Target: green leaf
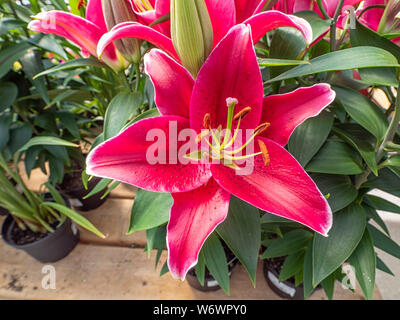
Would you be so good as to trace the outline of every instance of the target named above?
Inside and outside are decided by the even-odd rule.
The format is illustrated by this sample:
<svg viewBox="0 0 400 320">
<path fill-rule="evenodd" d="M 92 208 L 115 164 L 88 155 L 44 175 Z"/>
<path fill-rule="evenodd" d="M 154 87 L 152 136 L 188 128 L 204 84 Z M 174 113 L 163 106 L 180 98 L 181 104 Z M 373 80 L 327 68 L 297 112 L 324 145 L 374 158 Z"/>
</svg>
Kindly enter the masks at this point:
<svg viewBox="0 0 400 320">
<path fill-rule="evenodd" d="M 0 116 L 0 150 L 2 150 L 7 145 L 10 136 L 9 131 L 12 121 L 12 114 L 10 113 L 6 114 L 4 114 Z"/>
<path fill-rule="evenodd" d="M 332 212 L 336 212 L 346 207 L 352 203 L 356 199 L 358 195 L 358 191 L 354 186 L 351 180 L 348 176 L 341 175 L 319 174 L 311 174 L 311 177 L 315 182 L 323 195 L 329 195 L 327 200 L 332 210 Z"/>
<path fill-rule="evenodd" d="M 28 42 L 39 48 L 43 49 L 43 50 L 57 54 L 65 60 L 69 59 L 63 48 L 52 35 L 48 34 L 46 35 L 40 34 L 39 36 L 28 40 Z"/>
<path fill-rule="evenodd" d="M 43 65 L 41 60 L 41 56 L 39 55 L 38 51 L 34 50 L 33 51 L 29 51 L 23 56 L 22 56 L 20 60 L 22 64 L 24 72 L 27 76 L 37 92 L 41 95 L 42 99 L 48 104 L 50 101 L 47 90 L 47 86 L 46 82 L 44 78 L 40 79 L 32 79 L 35 75 L 43 70 Z"/>
<path fill-rule="evenodd" d="M 368 46 L 359 47 L 346 49 L 329 53 L 310 60 L 311 66 L 307 65 L 301 65 L 290 70 L 266 82 L 270 83 L 283 80 L 311 75 L 319 73 L 340 70 L 348 70 L 375 67 L 399 67 L 398 61 L 392 54 L 385 50 L 378 48 Z"/>
<path fill-rule="evenodd" d="M 279 277 L 279 281 L 283 282 L 284 281 L 290 278 L 302 270 L 304 263 L 304 251 L 298 251 L 298 252 L 288 255 L 282 267 Z"/>
<path fill-rule="evenodd" d="M 30 44 L 26 42 L 22 42 L 22 43 L 12 45 L 6 49 L 2 49 L 0 52 L 0 78 L 1 78 L 13 67 L 13 63 L 21 58 L 25 53 L 28 49 L 33 48 Z"/>
<path fill-rule="evenodd" d="M 69 147 L 77 147 L 79 146 L 75 144 L 70 142 L 56 137 L 50 136 L 36 136 L 38 137 L 34 137 L 31 139 L 17 151 L 22 152 L 33 146 L 44 145 L 60 146 Z"/>
<path fill-rule="evenodd" d="M 294 253 L 295 253 L 306 248 L 309 241 L 312 237 L 312 233 L 306 230 L 301 229 L 297 229 L 289 232 L 285 234 L 283 238 L 278 238 L 272 241 L 270 245 L 268 246 L 266 251 L 262 255 L 261 259 L 280 257 Z"/>
<path fill-rule="evenodd" d="M 376 188 L 394 195 L 399 196 L 400 196 L 400 181 L 399 177 L 387 168 L 386 168 L 379 170 L 379 176 L 377 177 L 370 175 L 367 182 L 362 185 L 362 187 L 369 188 Z"/>
<path fill-rule="evenodd" d="M 10 82 L 0 82 L 0 112 L 4 111 L 6 109 L 12 105 L 16 99 L 18 95 L 18 88 L 14 83 Z"/>
<path fill-rule="evenodd" d="M 339 99 L 346 111 L 351 117 L 354 120 L 377 138 L 378 141 L 382 141 L 383 138 L 387 130 L 388 125 L 384 114 L 376 104 L 375 104 L 369 99 L 360 93 L 354 90 L 349 88 L 339 87 L 334 88 L 337 94 L 337 98 Z"/>
<path fill-rule="evenodd" d="M 49 191 L 54 201 L 59 204 L 64 206 L 66 205 L 64 200 L 62 196 L 60 194 L 54 187 L 53 185 L 52 185 L 48 182 L 46 182 L 45 185 L 46 187 Z"/>
<path fill-rule="evenodd" d="M 197 278 L 201 285 L 202 286 L 204 286 L 205 278 L 205 260 L 203 252 L 204 251 L 200 251 L 198 259 L 198 262 L 195 267 L 195 271 Z"/>
<path fill-rule="evenodd" d="M 30 140 L 32 136 L 32 128 L 30 123 L 25 123 L 20 125 L 15 128 L 11 129 L 10 135 L 10 139 L 8 145 L 9 150 L 12 155 L 20 148 Z"/>
<path fill-rule="evenodd" d="M 330 22 L 329 20 L 325 20 L 320 17 L 320 15 L 313 11 L 302 11 L 294 13 L 294 15 L 304 19 L 309 22 L 312 28 L 313 38 L 313 42 L 319 38 L 321 36 L 327 32 L 330 26 Z"/>
<path fill-rule="evenodd" d="M 384 162 L 380 164 L 380 168 L 386 167 L 391 168 L 398 169 L 400 166 L 400 155 L 394 155 L 385 160 Z"/>
<path fill-rule="evenodd" d="M 331 274 L 321 282 L 321 284 L 329 300 L 332 300 L 333 298 L 334 290 L 335 278 L 335 274 L 333 273 Z"/>
<path fill-rule="evenodd" d="M 312 278 L 313 272 L 312 270 L 313 266 L 313 241 L 311 240 L 308 245 L 306 251 L 304 258 L 303 276 L 304 298 L 307 299 L 313 293 L 314 289 Z"/>
<path fill-rule="evenodd" d="M 83 197 L 83 199 L 87 199 L 91 197 L 96 194 L 97 194 L 101 192 L 111 183 L 112 179 L 111 179 L 104 178 L 100 180 L 96 185 L 88 194 Z"/>
<path fill-rule="evenodd" d="M 44 207 L 49 207 L 54 209 L 58 211 L 64 215 L 68 217 L 73 221 L 82 227 L 102 238 L 104 239 L 105 237 L 99 230 L 84 217 L 76 212 L 64 206 L 57 203 L 48 202 L 44 202 L 40 205 Z"/>
<path fill-rule="evenodd" d="M 389 201 L 379 197 L 372 195 L 366 195 L 365 197 L 372 206 L 377 210 L 385 211 L 400 214 L 400 207 L 393 203 Z"/>
<path fill-rule="evenodd" d="M 362 46 L 366 45 L 384 49 L 394 55 L 400 63 L 400 48 L 392 42 L 386 39 L 370 29 L 366 27 L 357 21 L 356 24 L 356 28 L 352 28 L 350 31 L 350 38 L 352 47 Z M 375 69 L 364 69 L 360 70 L 360 75 L 362 80 L 371 84 L 386 85 L 393 86 L 397 86 L 396 73 L 394 69 L 385 68 L 381 68 Z"/>
<path fill-rule="evenodd" d="M 382 250 L 399 259 L 400 259 L 400 246 L 394 241 L 390 238 L 388 237 L 379 230 L 373 226 L 369 224 L 367 225 L 368 229 L 372 238 L 375 247 L 376 247 Z"/>
<path fill-rule="evenodd" d="M 157 108 L 153 108 L 153 109 L 148 110 L 139 115 L 129 122 L 122 130 L 124 130 L 133 124 L 141 120 L 153 117 L 160 116 L 160 114 Z"/>
<path fill-rule="evenodd" d="M 378 175 L 378 169 L 376 161 L 375 150 L 374 146 L 376 142 L 375 138 L 367 131 L 363 129 L 360 125 L 353 123 L 346 123 L 340 124 L 334 127 L 333 132 L 349 144 L 358 151 L 368 166 L 372 171 L 376 175 Z"/>
<path fill-rule="evenodd" d="M 150 229 L 159 226 L 168 222 L 171 207 L 173 202 L 172 197 L 169 193 L 159 193 L 147 191 L 140 189 L 137 192 L 131 212 L 131 217 L 129 229 L 127 234 L 131 234 L 137 231 Z"/>
<path fill-rule="evenodd" d="M 311 64 L 307 61 L 300 60 L 280 59 L 258 59 L 258 64 L 263 67 L 283 66 L 295 66 L 303 64 Z"/>
<path fill-rule="evenodd" d="M 328 112 L 322 112 L 321 114 L 315 117 L 308 119 L 295 129 L 289 141 L 288 146 L 289 151 L 299 162 L 304 167 L 305 167 L 322 146 L 328 137 L 334 121 L 334 117 L 332 113 Z"/>
<path fill-rule="evenodd" d="M 74 115 L 68 110 L 61 110 L 56 113 L 56 114 L 59 118 L 62 124 L 75 138 L 80 139 L 80 134 L 78 125 Z"/>
<path fill-rule="evenodd" d="M 372 205 L 368 199 L 364 198 L 364 202 L 365 201 L 368 203 L 364 203 L 363 207 L 367 215 L 367 218 L 373 219 L 385 232 L 386 234 L 390 236 L 390 233 L 385 223 L 375 209 L 372 207 L 370 206 Z"/>
<path fill-rule="evenodd" d="M 77 59 L 69 61 L 66 62 L 58 65 L 39 73 L 35 75 L 35 79 L 42 76 L 57 72 L 66 70 L 71 69 L 86 67 L 91 67 L 104 68 L 105 66 L 104 64 L 97 60 L 91 58 L 87 59 L 84 59 L 80 58 L 82 59 Z"/>
<path fill-rule="evenodd" d="M 217 236 L 213 232 L 208 238 L 204 244 L 202 249 L 206 265 L 210 273 L 218 283 L 223 290 L 224 290 L 226 294 L 230 295 L 230 291 L 229 272 L 227 261 L 225 253 L 221 243 Z"/>
<path fill-rule="evenodd" d="M 375 285 L 376 263 L 376 258 L 372 240 L 367 228 L 362 238 L 357 247 L 353 253 L 349 258 L 349 262 L 355 269 L 356 276 L 362 290 L 367 300 L 371 300 L 373 296 Z"/>
<path fill-rule="evenodd" d="M 393 276 L 395 276 L 394 274 L 382 260 L 377 256 L 376 257 L 377 261 L 376 268 L 380 270 Z"/>
<path fill-rule="evenodd" d="M 350 147 L 346 143 L 338 141 L 328 140 L 317 154 L 306 167 L 306 171 L 316 173 L 322 173 L 335 174 L 350 175 L 361 174 L 363 171 L 358 154 Z"/>
<path fill-rule="evenodd" d="M 356 204 L 352 204 L 345 209 L 333 215 L 333 224 L 327 238 L 317 233 L 314 238 L 313 249 L 313 285 L 315 286 L 327 277 L 346 261 L 355 249 L 360 241 L 365 231 L 366 221 L 365 213 L 362 207 Z"/>
<path fill-rule="evenodd" d="M 108 107 L 106 113 L 104 123 L 104 139 L 107 140 L 117 135 L 125 125 L 128 119 L 129 119 L 135 114 L 142 104 L 143 100 L 143 95 L 139 92 L 131 93 L 133 92 L 120 92 L 117 96 L 113 98 Z"/>
<path fill-rule="evenodd" d="M 217 228 L 217 231 L 220 236 L 239 260 L 244 266 L 248 272 L 254 286 L 255 286 L 256 274 L 258 262 L 258 257 L 261 239 L 260 216 L 258 209 L 235 197 L 231 197 L 228 216 L 224 222 Z"/>
</svg>

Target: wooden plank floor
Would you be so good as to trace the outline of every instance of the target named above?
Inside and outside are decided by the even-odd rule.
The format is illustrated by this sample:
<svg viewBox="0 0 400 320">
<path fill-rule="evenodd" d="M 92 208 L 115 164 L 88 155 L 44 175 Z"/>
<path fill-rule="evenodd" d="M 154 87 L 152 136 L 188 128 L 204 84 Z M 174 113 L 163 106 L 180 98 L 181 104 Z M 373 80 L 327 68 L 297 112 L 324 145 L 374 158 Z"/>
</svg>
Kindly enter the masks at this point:
<svg viewBox="0 0 400 320">
<path fill-rule="evenodd" d="M 130 210 L 135 193 L 133 188 L 121 185 L 111 195 L 104 205 L 97 209 L 83 214 L 107 236 L 103 241 L 85 230 L 81 230 L 81 241 L 71 254 L 63 260 L 53 264 L 56 272 L 56 290 L 44 290 L 41 285 L 44 275 L 42 269 L 44 265 L 38 262 L 23 252 L 10 247 L 0 240 L 0 299 L 183 299 L 236 299 L 240 300 L 253 299 L 274 300 L 280 298 L 269 289 L 262 272 L 262 261 L 259 262 L 257 277 L 257 288 L 253 288 L 245 269 L 240 265 L 234 270 L 231 280 L 231 296 L 226 296 L 222 290 L 206 293 L 201 292 L 191 288 L 186 282 L 175 280 L 169 274 L 159 277 L 159 270 L 154 267 L 155 252 L 150 260 L 143 251 L 146 241 L 145 232 L 139 232 L 126 237 L 129 222 Z M 341 288 L 337 283 L 335 299 L 345 299 L 356 300 L 363 299 L 359 291 L 355 293 Z M 28 182 L 29 186 L 35 190 L 39 190 L 39 185 L 45 181 L 46 177 L 35 171 Z M 320 290 L 312 295 L 311 299 L 327 299 L 323 292 Z M 380 292 L 376 290 L 374 298 L 381 299 Z M 164 252 L 159 268 L 166 259 L 166 252 Z M 5 217 L 0 217 L 1 224 Z"/>
</svg>

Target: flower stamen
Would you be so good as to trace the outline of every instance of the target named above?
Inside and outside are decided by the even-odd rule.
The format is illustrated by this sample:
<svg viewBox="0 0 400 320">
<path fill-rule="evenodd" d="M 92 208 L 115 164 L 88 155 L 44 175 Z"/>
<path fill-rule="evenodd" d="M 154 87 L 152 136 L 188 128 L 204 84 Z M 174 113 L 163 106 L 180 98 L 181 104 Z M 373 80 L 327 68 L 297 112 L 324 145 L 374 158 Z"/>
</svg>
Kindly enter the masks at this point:
<svg viewBox="0 0 400 320">
<path fill-rule="evenodd" d="M 260 140 L 258 140 L 258 144 L 262 155 L 264 160 L 264 164 L 266 167 L 270 165 L 270 158 L 268 150 L 264 142 Z"/>
</svg>

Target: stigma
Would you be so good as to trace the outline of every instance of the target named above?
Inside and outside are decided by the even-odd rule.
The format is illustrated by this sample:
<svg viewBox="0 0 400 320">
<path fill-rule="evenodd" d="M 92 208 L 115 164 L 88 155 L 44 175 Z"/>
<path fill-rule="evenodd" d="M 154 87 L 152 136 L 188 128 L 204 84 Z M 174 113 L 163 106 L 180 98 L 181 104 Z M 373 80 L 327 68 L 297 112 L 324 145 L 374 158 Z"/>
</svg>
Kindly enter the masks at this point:
<svg viewBox="0 0 400 320">
<path fill-rule="evenodd" d="M 260 151 L 252 154 L 241 155 L 242 151 L 251 143 L 253 143 L 255 138 L 270 127 L 270 123 L 263 123 L 256 127 L 251 135 L 246 142 L 242 144 L 236 149 L 232 148 L 238 140 L 241 122 L 252 110 L 249 106 L 241 109 L 240 111 L 235 114 L 234 109 L 239 103 L 238 99 L 234 98 L 227 98 L 226 103 L 228 110 L 225 134 L 223 134 L 221 125 L 216 129 L 212 127 L 211 117 L 210 113 L 205 114 L 203 121 L 203 131 L 197 135 L 196 140 L 197 143 L 204 142 L 208 146 L 207 150 L 202 150 L 193 154 L 188 155 L 185 157 L 192 159 L 199 156 L 196 160 L 204 159 L 210 161 L 218 160 L 223 164 L 233 169 L 237 169 L 241 168 L 235 162 L 252 158 L 259 156 L 262 156 L 264 165 L 269 167 L 270 161 L 270 157 L 265 143 L 260 140 L 257 141 Z M 236 123 L 235 129 L 233 131 L 233 124 Z"/>
</svg>

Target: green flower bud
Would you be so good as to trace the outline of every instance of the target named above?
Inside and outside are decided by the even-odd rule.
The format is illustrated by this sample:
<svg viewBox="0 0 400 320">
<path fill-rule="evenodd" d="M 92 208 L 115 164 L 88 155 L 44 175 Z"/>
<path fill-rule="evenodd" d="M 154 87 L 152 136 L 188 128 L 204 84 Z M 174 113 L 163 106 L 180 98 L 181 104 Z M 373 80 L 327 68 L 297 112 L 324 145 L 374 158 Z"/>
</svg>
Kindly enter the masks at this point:
<svg viewBox="0 0 400 320">
<path fill-rule="evenodd" d="M 171 0 L 171 34 L 173 43 L 184 67 L 188 69 L 191 74 L 196 77 L 201 67 L 211 52 L 213 44 L 213 30 L 209 14 L 204 0 Z"/>
<path fill-rule="evenodd" d="M 127 0 L 101 0 L 103 12 L 106 24 L 108 30 L 110 30 L 116 25 L 120 23 L 133 21 L 137 21 L 137 18 L 130 4 Z M 131 38 L 124 38 L 126 39 L 115 40 L 114 43 L 118 51 L 129 61 L 135 63 L 139 63 L 141 57 L 141 53 L 140 48 L 141 42 L 139 39 Z"/>
</svg>

